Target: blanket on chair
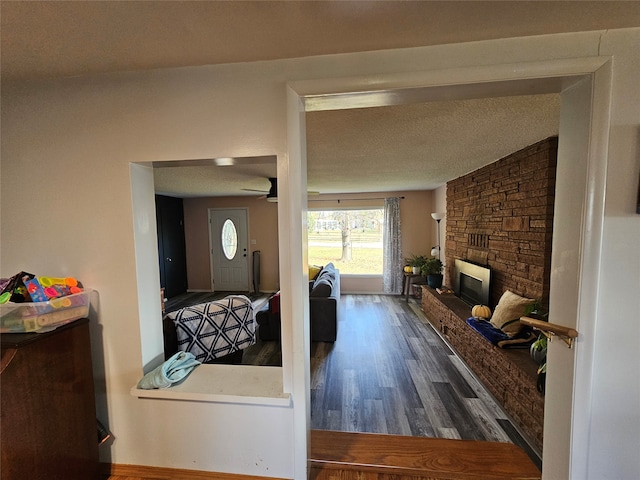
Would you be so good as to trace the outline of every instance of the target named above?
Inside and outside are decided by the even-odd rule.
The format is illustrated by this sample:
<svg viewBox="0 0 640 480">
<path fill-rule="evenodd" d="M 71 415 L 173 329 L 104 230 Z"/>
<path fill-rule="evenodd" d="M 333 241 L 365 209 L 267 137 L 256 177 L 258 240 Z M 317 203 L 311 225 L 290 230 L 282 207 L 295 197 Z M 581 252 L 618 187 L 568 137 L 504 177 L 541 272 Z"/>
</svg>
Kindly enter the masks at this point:
<svg viewBox="0 0 640 480">
<path fill-rule="evenodd" d="M 230 295 L 220 300 L 194 305 L 170 313 L 166 316 L 171 318 L 176 328 L 179 350 L 192 353 L 198 361 L 205 363 L 213 359 L 227 355 L 255 344 L 255 319 L 251 300 L 244 295 Z"/>
<path fill-rule="evenodd" d="M 529 328 L 524 328 L 517 334 L 513 336 L 509 336 L 501 330 L 495 327 L 490 322 L 470 317 L 465 322 L 491 343 L 501 348 L 528 348 L 537 338 L 536 334 Z"/>
</svg>

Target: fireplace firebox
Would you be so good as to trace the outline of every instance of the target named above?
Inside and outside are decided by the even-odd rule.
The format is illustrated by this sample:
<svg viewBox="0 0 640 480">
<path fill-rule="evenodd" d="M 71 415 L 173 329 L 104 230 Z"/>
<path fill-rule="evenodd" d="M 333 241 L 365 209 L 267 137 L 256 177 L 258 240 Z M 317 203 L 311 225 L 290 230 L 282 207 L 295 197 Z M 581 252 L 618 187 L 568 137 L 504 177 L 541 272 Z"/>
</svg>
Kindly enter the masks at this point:
<svg viewBox="0 0 640 480">
<path fill-rule="evenodd" d="M 490 296 L 491 271 L 488 267 L 479 265 L 460 259 L 456 259 L 453 280 L 453 288 L 456 295 L 471 306 L 479 304 L 485 305 L 489 305 Z"/>
</svg>

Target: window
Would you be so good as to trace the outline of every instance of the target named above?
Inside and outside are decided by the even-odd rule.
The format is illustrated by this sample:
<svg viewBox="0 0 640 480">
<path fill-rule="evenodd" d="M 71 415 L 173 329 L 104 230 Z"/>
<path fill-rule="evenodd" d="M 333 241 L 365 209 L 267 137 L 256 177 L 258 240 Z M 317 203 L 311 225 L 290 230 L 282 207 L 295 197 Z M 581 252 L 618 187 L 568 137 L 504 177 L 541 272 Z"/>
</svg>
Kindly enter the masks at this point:
<svg viewBox="0 0 640 480">
<path fill-rule="evenodd" d="M 339 269 L 341 274 L 368 275 L 383 275 L 383 232 L 384 210 L 380 208 L 368 209 L 314 210 L 308 212 L 308 258 L 310 264 L 319 265 L 325 265 L 331 262 Z"/>
<path fill-rule="evenodd" d="M 222 227 L 221 236 L 222 249 L 227 260 L 231 260 L 235 257 L 237 249 L 238 242 L 237 231 L 235 225 L 231 219 L 226 219 Z"/>
</svg>

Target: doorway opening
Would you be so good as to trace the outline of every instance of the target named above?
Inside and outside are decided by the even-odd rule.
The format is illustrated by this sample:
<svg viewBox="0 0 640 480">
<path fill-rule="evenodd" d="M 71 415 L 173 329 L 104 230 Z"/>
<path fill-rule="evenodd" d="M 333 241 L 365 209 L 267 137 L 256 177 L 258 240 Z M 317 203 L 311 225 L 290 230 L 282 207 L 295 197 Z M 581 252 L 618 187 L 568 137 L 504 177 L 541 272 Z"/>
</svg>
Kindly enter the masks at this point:
<svg viewBox="0 0 640 480">
<path fill-rule="evenodd" d="M 351 85 L 351 93 L 330 94 L 316 84 L 299 84 L 296 91 L 290 90 L 289 103 L 300 115 L 289 115 L 290 157 L 293 163 L 302 165 L 295 173 L 305 173 L 306 157 L 305 149 L 304 112 L 317 110 L 349 108 L 355 102 L 361 107 L 368 102 L 373 106 L 391 102 L 413 101 L 410 97 L 433 98 L 446 91 L 450 96 L 454 90 L 459 96 L 517 94 L 521 92 L 559 92 L 563 99 L 558 160 L 558 185 L 566 185 L 566 191 L 556 197 L 556 224 L 563 222 L 563 229 L 555 229 L 553 246 L 550 315 L 551 322 L 557 316 L 565 323 L 576 325 L 579 311 L 581 323 L 591 329 L 595 320 L 592 314 L 586 317 L 582 314 L 597 296 L 597 281 L 581 278 L 580 272 L 587 261 L 592 269 L 591 255 L 598 258 L 601 244 L 597 233 L 602 229 L 603 205 L 586 198 L 602 199 L 604 194 L 604 169 L 606 165 L 606 142 L 598 141 L 608 129 L 608 110 L 607 89 L 610 85 L 610 66 L 607 59 L 596 59 L 586 68 L 566 62 L 550 78 L 549 65 L 533 65 L 529 68 L 514 69 L 512 74 L 499 73 L 489 68 L 476 78 L 460 78 L 459 84 L 454 81 L 443 87 L 431 82 L 427 73 L 427 81 L 419 87 L 399 89 L 391 81 L 386 89 L 373 93 L 363 85 L 361 91 Z M 549 365 L 555 364 L 554 375 L 547 375 L 547 400 L 551 399 L 544 425 L 553 428 L 554 434 L 545 437 L 544 471 L 555 478 L 568 478 L 571 467 L 581 470 L 587 460 L 575 446 L 584 440 L 572 438 L 572 423 L 586 416 L 584 403 L 574 400 L 574 383 L 577 390 L 588 387 L 591 369 L 590 350 L 563 351 L 557 344 L 549 351 Z M 301 357 L 305 370 L 293 373 L 308 388 L 309 360 Z M 304 205 L 292 205 L 292 219 L 307 213 Z M 294 341 L 309 342 L 304 336 L 305 328 L 294 331 Z M 301 174 L 289 183 L 305 188 L 307 179 Z M 292 275 L 301 267 L 292 259 Z M 579 386 L 577 378 L 587 379 L 587 384 Z M 586 225 L 595 226 L 596 232 L 586 230 Z M 307 237 L 300 231 L 305 250 Z M 304 427 L 308 432 L 309 424 L 305 417 Z M 575 171 L 582 172 L 576 183 Z M 298 194 L 297 186 L 292 188 L 292 194 Z M 306 257 L 304 250 L 299 260 L 304 261 Z M 304 310 L 293 304 L 293 311 Z M 556 423 L 561 416 L 565 421 Z M 410 96 L 402 96 L 409 90 Z"/>
</svg>

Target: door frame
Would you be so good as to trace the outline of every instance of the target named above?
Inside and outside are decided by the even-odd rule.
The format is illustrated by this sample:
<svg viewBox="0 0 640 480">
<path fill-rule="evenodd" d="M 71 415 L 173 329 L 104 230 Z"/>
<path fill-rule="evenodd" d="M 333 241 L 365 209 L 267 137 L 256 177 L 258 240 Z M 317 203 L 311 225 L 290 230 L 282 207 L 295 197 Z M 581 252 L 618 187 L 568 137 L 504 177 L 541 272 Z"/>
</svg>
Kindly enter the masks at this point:
<svg viewBox="0 0 640 480">
<path fill-rule="evenodd" d="M 283 347 L 289 338 L 292 346 L 292 370 L 284 373 L 285 389 L 290 383 L 295 398 L 306 398 L 305 408 L 298 408 L 294 415 L 294 478 L 305 478 L 308 466 L 310 418 L 310 383 L 308 292 L 298 288 L 304 280 L 307 244 L 306 232 L 300 219 L 306 218 L 306 146 L 305 111 L 353 108 L 348 105 L 377 106 L 450 98 L 454 99 L 557 92 L 562 94 L 561 117 L 569 118 L 579 111 L 587 115 L 572 135 L 560 139 L 558 165 L 564 176 L 572 171 L 578 193 L 571 202 L 566 198 L 556 199 L 555 215 L 572 219 L 572 228 L 554 230 L 552 265 L 552 281 L 558 285 L 563 278 L 573 280 L 577 286 L 569 291 L 569 302 L 562 298 L 562 291 L 553 292 L 549 315 L 559 323 L 578 328 L 581 333 L 573 350 L 564 349 L 562 342 L 555 342 L 549 349 L 550 362 L 559 357 L 568 362 L 557 372 L 549 371 L 545 413 L 545 428 L 555 434 L 545 436 L 543 478 L 583 478 L 587 470 L 588 436 L 591 409 L 588 396 L 581 398 L 578 393 L 589 390 L 593 373 L 593 352 L 596 318 L 594 304 L 597 300 L 604 217 L 605 175 L 607 162 L 611 81 L 610 57 L 586 57 L 422 72 L 376 77 L 374 89 L 370 78 L 350 78 L 292 82 L 287 86 L 287 121 L 288 157 L 278 164 L 279 190 L 279 217 L 284 220 L 279 227 L 282 290 L 292 293 L 281 306 L 283 329 Z M 551 419 L 565 418 L 560 425 L 551 424 Z M 558 388 L 562 391 L 557 401 L 553 394 Z M 295 323 L 292 318 L 303 318 Z"/>
<path fill-rule="evenodd" d="M 214 258 L 214 239 L 212 233 L 212 212 L 216 212 L 234 210 L 244 210 L 246 222 L 245 229 L 246 236 L 245 240 L 246 250 L 245 261 L 246 265 L 247 277 L 246 291 L 251 291 L 250 287 L 251 283 L 250 270 L 251 265 L 248 253 L 250 241 L 249 228 L 249 212 L 247 207 L 238 207 L 218 208 L 212 207 L 207 209 L 208 220 L 207 226 L 209 234 L 209 250 L 210 272 L 210 279 L 211 291 L 215 293 L 214 274 L 215 265 Z"/>
</svg>

